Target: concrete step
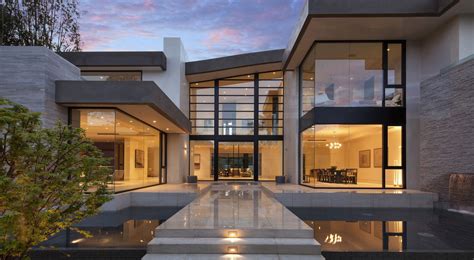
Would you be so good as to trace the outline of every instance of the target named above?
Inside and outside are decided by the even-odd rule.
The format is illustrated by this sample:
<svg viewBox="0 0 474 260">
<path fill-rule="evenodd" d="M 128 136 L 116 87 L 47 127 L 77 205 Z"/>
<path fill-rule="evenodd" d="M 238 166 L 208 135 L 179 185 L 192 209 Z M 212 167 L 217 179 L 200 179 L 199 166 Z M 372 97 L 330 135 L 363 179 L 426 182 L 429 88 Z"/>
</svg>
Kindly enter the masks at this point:
<svg viewBox="0 0 474 260">
<path fill-rule="evenodd" d="M 163 226 L 158 226 L 155 231 L 155 236 L 169 238 L 178 237 L 195 238 L 199 237 L 206 238 L 276 238 L 307 238 L 309 239 L 314 237 L 313 230 L 309 229 L 237 229 L 183 229 L 161 228 Z"/>
<path fill-rule="evenodd" d="M 267 254 L 240 254 L 236 255 L 232 254 L 227 254 L 223 255 L 219 254 L 195 254 L 191 255 L 187 254 L 146 254 L 141 260 L 160 260 L 164 259 L 169 260 L 324 260 L 325 258 L 319 254 L 319 256 L 313 255 L 289 255 Z"/>
<path fill-rule="evenodd" d="M 211 254 L 278 254 L 317 255 L 321 255 L 320 246 L 314 239 L 302 238 L 190 238 L 184 237 L 168 238 L 158 237 L 149 242 L 147 254 Z"/>
</svg>

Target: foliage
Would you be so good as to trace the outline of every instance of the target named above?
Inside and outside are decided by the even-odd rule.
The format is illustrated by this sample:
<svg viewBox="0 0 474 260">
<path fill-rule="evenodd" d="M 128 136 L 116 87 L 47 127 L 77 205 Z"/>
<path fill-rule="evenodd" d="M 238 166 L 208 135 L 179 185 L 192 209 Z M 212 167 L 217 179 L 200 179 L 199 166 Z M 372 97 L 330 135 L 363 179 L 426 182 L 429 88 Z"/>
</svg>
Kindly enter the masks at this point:
<svg viewBox="0 0 474 260">
<path fill-rule="evenodd" d="M 80 15 L 78 9 L 78 0 L 5 0 L 4 4 L 0 6 L 0 45 L 27 46 L 43 46 L 55 51 L 80 51 L 80 38 L 78 20 Z"/>
<path fill-rule="evenodd" d="M 102 153 L 86 138 L 83 130 L 58 123 L 55 127 L 49 129 L 41 127 L 40 113 L 34 113 L 22 106 L 0 98 L 0 249 L 0 259 L 7 259 L 26 258 L 29 249 L 61 230 L 70 226 L 88 216 L 96 214 L 100 206 L 111 198 L 107 188 L 110 170 L 100 165 L 108 165 L 108 160 L 104 159 Z"/>
</svg>

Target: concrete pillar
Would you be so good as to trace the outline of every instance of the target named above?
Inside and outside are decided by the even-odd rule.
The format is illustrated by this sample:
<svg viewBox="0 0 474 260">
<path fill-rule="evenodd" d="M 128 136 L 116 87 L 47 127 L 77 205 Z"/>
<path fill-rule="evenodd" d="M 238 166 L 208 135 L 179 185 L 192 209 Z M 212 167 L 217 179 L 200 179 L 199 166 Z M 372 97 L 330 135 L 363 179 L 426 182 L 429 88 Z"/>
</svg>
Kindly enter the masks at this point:
<svg viewBox="0 0 474 260">
<path fill-rule="evenodd" d="M 185 178 L 189 175 L 189 162 L 188 164 L 189 156 L 189 138 L 187 134 L 168 134 L 167 159 L 167 183 L 181 183 L 185 182 Z"/>
<path fill-rule="evenodd" d="M 166 56 L 167 64 L 167 71 L 144 71 L 142 76 L 144 81 L 154 81 L 160 88 L 181 110 L 185 115 L 189 115 L 189 88 L 185 73 L 185 63 L 188 58 L 180 38 L 174 37 L 165 37 L 163 45 L 163 50 Z"/>
<path fill-rule="evenodd" d="M 299 129 L 299 92 L 298 77 L 299 73 L 296 69 L 295 71 L 285 71 L 284 78 L 285 89 L 284 102 L 284 174 L 286 177 L 288 182 L 298 184 L 298 151 Z"/>
</svg>

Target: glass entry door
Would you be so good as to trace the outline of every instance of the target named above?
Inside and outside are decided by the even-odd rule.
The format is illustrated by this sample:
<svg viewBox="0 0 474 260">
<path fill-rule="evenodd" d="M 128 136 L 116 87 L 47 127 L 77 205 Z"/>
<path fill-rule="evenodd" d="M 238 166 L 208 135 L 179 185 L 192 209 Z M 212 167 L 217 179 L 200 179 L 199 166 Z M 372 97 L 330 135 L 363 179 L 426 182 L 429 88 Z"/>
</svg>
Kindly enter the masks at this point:
<svg viewBox="0 0 474 260">
<path fill-rule="evenodd" d="M 228 179 L 232 179 L 253 180 L 254 178 L 254 142 L 219 142 L 218 146 L 217 169 L 218 179 L 223 180 Z"/>
</svg>

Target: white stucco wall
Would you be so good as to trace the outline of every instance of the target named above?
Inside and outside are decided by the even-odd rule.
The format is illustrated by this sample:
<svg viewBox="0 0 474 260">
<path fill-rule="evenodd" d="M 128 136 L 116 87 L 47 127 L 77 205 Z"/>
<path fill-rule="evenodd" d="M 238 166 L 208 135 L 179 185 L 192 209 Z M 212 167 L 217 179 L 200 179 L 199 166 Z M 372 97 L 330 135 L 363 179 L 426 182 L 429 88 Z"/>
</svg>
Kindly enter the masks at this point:
<svg viewBox="0 0 474 260">
<path fill-rule="evenodd" d="M 167 67 L 166 71 L 143 71 L 142 78 L 145 81 L 154 81 L 161 89 L 181 110 L 187 117 L 189 113 L 189 98 L 188 100 L 189 90 L 188 83 L 185 77 L 185 63 L 187 60 L 187 55 L 180 38 L 172 37 L 164 38 L 163 49 L 167 59 Z M 167 150 L 168 154 L 167 167 L 168 183 L 181 183 L 185 181 L 185 176 L 187 176 L 189 171 L 188 165 L 189 143 L 188 135 L 184 134 L 168 134 L 168 143 Z"/>
</svg>

